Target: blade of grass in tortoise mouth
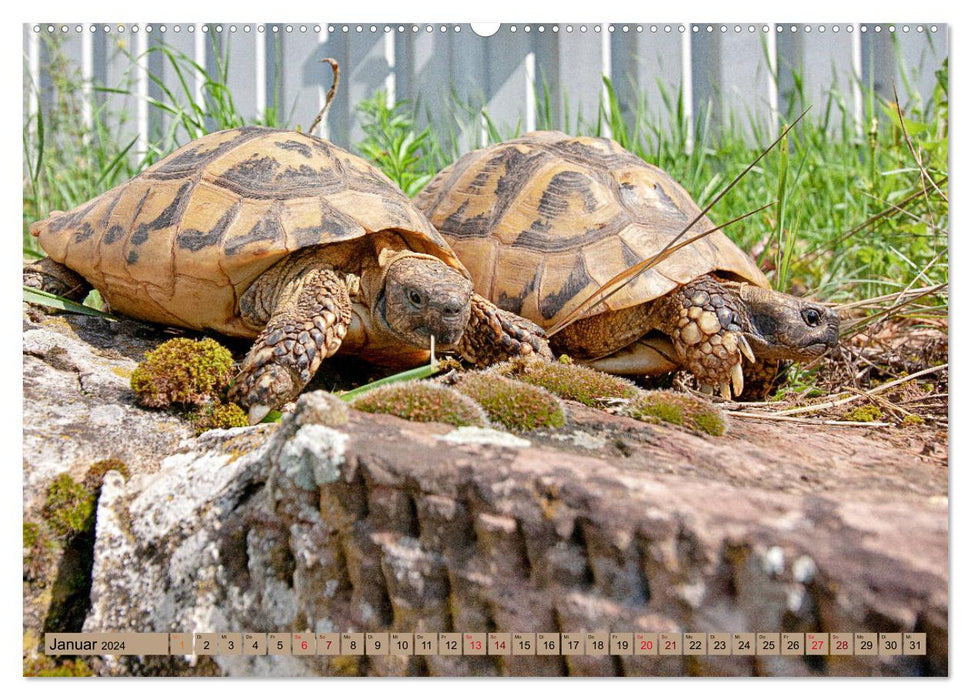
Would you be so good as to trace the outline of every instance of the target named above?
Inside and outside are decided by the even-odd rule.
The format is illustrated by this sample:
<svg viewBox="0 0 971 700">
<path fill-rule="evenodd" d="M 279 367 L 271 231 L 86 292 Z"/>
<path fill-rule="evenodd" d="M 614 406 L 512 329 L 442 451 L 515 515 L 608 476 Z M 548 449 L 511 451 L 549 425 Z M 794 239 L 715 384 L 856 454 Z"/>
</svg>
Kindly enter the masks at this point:
<svg viewBox="0 0 971 700">
<path fill-rule="evenodd" d="M 721 228 L 712 229 L 680 243 L 685 234 L 699 221 L 759 162 L 777 145 L 782 141 L 791 130 L 810 111 L 810 107 L 804 111 L 767 147 L 724 188 L 718 194 L 684 229 L 651 258 L 637 263 L 615 276 L 592 294 L 562 320 L 547 331 L 547 335 L 551 337 L 582 317 L 600 303 L 605 301 L 642 273 L 661 262 L 677 250 Z M 734 219 L 731 223 L 740 220 L 745 216 Z M 767 207 L 762 207 L 751 214 Z"/>
<path fill-rule="evenodd" d="M 432 376 L 439 371 L 439 363 L 433 359 L 429 364 L 398 373 L 382 378 L 348 391 L 337 393 L 338 397 L 347 402 L 376 387 L 394 383 L 422 379 Z"/>
</svg>

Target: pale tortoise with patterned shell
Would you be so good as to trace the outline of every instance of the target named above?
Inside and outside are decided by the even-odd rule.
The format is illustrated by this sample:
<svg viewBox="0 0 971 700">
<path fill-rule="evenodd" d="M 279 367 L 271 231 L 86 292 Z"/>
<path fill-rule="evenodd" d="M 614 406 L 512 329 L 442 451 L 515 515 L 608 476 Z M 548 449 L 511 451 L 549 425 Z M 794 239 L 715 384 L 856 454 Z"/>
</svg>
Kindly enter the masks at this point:
<svg viewBox="0 0 971 700">
<path fill-rule="evenodd" d="M 249 409 L 252 423 L 300 393 L 324 359 L 341 350 L 390 367 L 416 366 L 427 358 L 431 335 L 443 349 L 454 348 L 472 363 L 483 365 L 512 356 L 535 353 L 551 356 L 541 330 L 473 293 L 468 272 L 428 221 L 387 177 L 360 158 L 316 137 L 296 132 L 246 127 L 206 135 L 184 146 L 128 182 L 68 212 L 55 212 L 30 228 L 49 257 L 24 267 L 25 284 L 81 301 L 94 286 L 112 311 L 153 322 L 255 339 L 230 392 L 230 398 Z"/>
<path fill-rule="evenodd" d="M 684 189 L 668 175 L 608 139 L 570 136 L 546 130 L 468 153 L 429 182 L 414 200 L 472 273 L 475 291 L 499 306 L 550 330 L 614 276 L 659 252 L 702 212 Z M 551 348 L 606 372 L 631 375 L 654 375 L 682 368 L 692 371 L 702 387 L 726 397 L 742 394 L 746 378 L 759 393 L 766 390 L 780 361 L 815 358 L 834 346 L 838 338 L 838 315 L 825 305 L 770 290 L 767 278 L 752 259 L 719 230 L 683 248 L 639 276 L 600 306 L 550 338 Z M 691 236 L 715 227 L 704 215 L 685 235 Z M 753 363 L 743 372 L 743 357 Z"/>
</svg>

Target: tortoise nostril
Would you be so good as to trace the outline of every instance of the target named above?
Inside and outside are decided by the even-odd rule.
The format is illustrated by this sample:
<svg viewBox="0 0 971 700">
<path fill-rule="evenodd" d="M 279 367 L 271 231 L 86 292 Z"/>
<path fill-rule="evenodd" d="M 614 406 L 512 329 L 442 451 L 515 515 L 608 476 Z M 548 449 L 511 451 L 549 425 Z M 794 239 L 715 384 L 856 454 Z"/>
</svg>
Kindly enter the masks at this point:
<svg viewBox="0 0 971 700">
<path fill-rule="evenodd" d="M 450 318 L 459 316 L 464 308 L 464 304 L 457 300 L 453 300 L 442 305 L 442 315 Z"/>
</svg>

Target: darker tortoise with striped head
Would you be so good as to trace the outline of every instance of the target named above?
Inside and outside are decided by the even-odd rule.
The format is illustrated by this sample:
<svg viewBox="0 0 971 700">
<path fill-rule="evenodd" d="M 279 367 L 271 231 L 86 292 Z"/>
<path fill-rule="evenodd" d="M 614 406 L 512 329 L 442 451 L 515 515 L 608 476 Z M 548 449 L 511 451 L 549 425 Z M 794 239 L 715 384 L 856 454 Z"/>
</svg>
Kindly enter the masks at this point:
<svg viewBox="0 0 971 700">
<path fill-rule="evenodd" d="M 471 152 L 435 177 L 414 200 L 471 271 L 475 291 L 504 308 L 551 330 L 611 278 L 659 252 L 702 212 L 674 179 L 607 139 L 568 136 L 558 132 L 532 132 L 519 139 Z M 550 338 L 552 348 L 609 373 L 650 376 L 680 368 L 691 370 L 702 386 L 728 397 L 743 393 L 743 357 L 753 363 L 746 371 L 750 384 L 766 390 L 781 360 L 814 358 L 837 344 L 838 315 L 821 304 L 772 291 L 756 263 L 718 230 L 682 248 L 629 283 L 600 306 Z M 686 235 L 691 236 L 715 227 L 703 215 Z"/>
<path fill-rule="evenodd" d="M 255 339 L 229 397 L 249 409 L 251 421 L 298 395 L 325 358 L 341 350 L 387 366 L 414 366 L 427 359 L 431 336 L 476 364 L 487 364 L 507 356 L 534 353 L 550 355 L 541 330 L 474 294 L 468 273 L 436 230 L 389 179 L 365 161 L 323 140 L 302 133 L 247 127 L 207 135 L 183 147 L 132 180 L 68 212 L 56 212 L 30 229 L 50 257 L 24 268 L 25 283 L 80 301 L 94 286 L 113 311 L 148 321 Z"/>
</svg>

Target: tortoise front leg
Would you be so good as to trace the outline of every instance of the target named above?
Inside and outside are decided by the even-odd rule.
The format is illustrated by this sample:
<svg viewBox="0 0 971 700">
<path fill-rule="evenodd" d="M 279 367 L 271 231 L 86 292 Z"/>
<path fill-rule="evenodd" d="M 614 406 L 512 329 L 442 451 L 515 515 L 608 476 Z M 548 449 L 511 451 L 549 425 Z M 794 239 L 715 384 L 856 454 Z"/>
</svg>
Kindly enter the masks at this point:
<svg viewBox="0 0 971 700">
<path fill-rule="evenodd" d="M 472 295 L 470 320 L 462 337 L 457 345 L 457 349 L 464 359 L 478 366 L 487 366 L 514 357 L 535 354 L 547 359 L 553 358 L 543 330 L 535 324 L 510 312 L 500 309 L 477 293 Z"/>
<path fill-rule="evenodd" d="M 84 278 L 64 265 L 46 257 L 24 266 L 23 271 L 23 284 L 27 286 L 54 294 L 79 303 L 83 302 L 92 288 Z"/>
<path fill-rule="evenodd" d="M 742 332 L 743 315 L 737 295 L 709 275 L 693 280 L 653 303 L 651 311 L 657 321 L 657 326 L 670 336 L 673 347 L 682 366 L 694 374 L 703 389 L 712 393 L 717 389 L 723 398 L 731 399 L 733 391 L 736 396 L 741 395 L 744 389 L 742 358 L 755 362 L 755 357 Z"/>
<path fill-rule="evenodd" d="M 332 355 L 338 350 L 351 321 L 351 303 L 346 283 L 337 273 L 327 269 L 312 269 L 288 282 L 281 291 L 269 320 L 246 357 L 230 391 L 229 398 L 249 410 L 250 424 L 258 423 L 270 410 L 296 398 L 318 369 L 323 359 Z"/>
</svg>

